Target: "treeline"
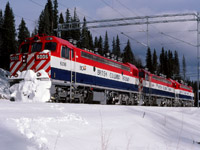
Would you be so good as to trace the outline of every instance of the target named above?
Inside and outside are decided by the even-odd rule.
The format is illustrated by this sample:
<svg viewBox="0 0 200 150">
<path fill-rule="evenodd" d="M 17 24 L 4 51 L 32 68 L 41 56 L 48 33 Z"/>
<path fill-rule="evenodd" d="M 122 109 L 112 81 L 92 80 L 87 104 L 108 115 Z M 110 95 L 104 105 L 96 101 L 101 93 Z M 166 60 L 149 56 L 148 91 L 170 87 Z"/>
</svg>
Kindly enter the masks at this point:
<svg viewBox="0 0 200 150">
<path fill-rule="evenodd" d="M 180 80 L 184 78 L 180 76 L 180 65 L 179 61 L 178 52 L 176 51 L 174 51 L 174 53 L 170 50 L 164 50 L 164 48 L 162 48 L 159 58 L 159 62 L 158 63 L 158 58 L 155 48 L 152 54 L 150 47 L 149 49 L 148 47 L 146 57 L 146 66 L 150 72 L 156 74 L 161 75 L 161 74 L 166 76 L 168 78 L 172 78 L 178 80 Z M 183 61 L 185 65 L 184 67 L 183 65 L 184 75 L 186 71 L 186 69 L 185 58 Z"/>
</svg>

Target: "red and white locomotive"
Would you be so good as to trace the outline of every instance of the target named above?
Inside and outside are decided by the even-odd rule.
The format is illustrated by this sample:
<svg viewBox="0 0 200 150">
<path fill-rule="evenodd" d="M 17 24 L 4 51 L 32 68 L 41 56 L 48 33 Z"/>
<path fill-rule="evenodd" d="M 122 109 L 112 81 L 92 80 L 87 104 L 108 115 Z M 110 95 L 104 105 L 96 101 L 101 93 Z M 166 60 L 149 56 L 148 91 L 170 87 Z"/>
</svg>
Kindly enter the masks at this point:
<svg viewBox="0 0 200 150">
<path fill-rule="evenodd" d="M 122 63 L 121 61 L 117 61 L 113 58 L 104 57 L 95 52 L 78 48 L 69 42 L 60 38 L 53 36 L 37 35 L 31 38 L 28 38 L 19 46 L 19 53 L 10 55 L 10 68 L 11 76 L 17 77 L 18 76 L 17 72 L 21 72 L 27 70 L 32 70 L 38 73 L 38 78 L 40 75 L 40 71 L 45 71 L 49 75 L 52 84 L 51 89 L 51 98 L 53 101 L 74 102 L 93 103 L 97 102 L 103 104 L 111 103 L 128 104 L 139 104 L 137 103 L 148 105 L 173 105 L 175 106 L 181 103 L 193 105 L 194 95 L 191 87 L 179 83 L 175 81 L 154 75 L 143 69 L 139 69 L 129 63 Z M 13 83 L 18 82 L 17 80 L 12 80 Z"/>
</svg>

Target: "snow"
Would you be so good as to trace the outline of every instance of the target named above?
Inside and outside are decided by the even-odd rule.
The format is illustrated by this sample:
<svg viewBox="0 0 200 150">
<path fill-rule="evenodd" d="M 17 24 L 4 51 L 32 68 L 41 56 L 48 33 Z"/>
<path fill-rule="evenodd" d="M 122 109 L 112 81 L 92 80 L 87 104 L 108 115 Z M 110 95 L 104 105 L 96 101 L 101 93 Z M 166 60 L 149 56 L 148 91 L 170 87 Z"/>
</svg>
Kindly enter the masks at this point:
<svg viewBox="0 0 200 150">
<path fill-rule="evenodd" d="M 35 73 L 35 72 L 31 70 L 27 70 L 29 71 L 17 72 L 18 76 L 16 77 L 11 77 L 11 79 L 17 79 L 22 81 L 19 82 L 18 84 L 14 84 L 14 85 L 10 87 L 10 93 L 11 93 L 10 97 L 13 97 L 15 101 L 30 102 L 46 102 L 50 100 L 50 92 L 51 82 L 48 75 L 44 70 L 40 70 L 40 71 Z M 38 76 L 39 75 L 41 76 Z M 22 80 L 21 79 L 24 79 Z"/>
<path fill-rule="evenodd" d="M 0 145 L 1 149 L 8 150 L 12 149 L 19 150 L 50 150 L 54 149 L 63 150 L 67 149 L 72 150 L 82 149 L 87 150 L 120 150 L 124 149 L 149 150 L 178 150 L 186 150 L 190 149 L 195 150 L 200 150 L 200 145 L 196 143 L 200 141 L 200 110 L 197 108 L 166 108 L 152 107 L 130 106 L 123 106 L 117 105 L 113 106 L 103 105 L 73 104 L 51 103 L 23 103 L 6 101 L 0 100 Z"/>
<path fill-rule="evenodd" d="M 0 100 L 1 98 L 8 99 L 9 97 L 9 83 L 7 79 L 8 75 L 9 77 L 9 72 L 0 68 Z"/>
<path fill-rule="evenodd" d="M 150 107 L 134 106 L 112 105 L 99 105 L 79 104 L 57 103 L 44 103 L 49 97 L 48 88 L 51 86 L 49 80 L 42 80 L 45 76 L 45 72 L 41 72 L 41 80 L 36 79 L 37 73 L 29 72 L 24 73 L 18 75 L 19 77 L 24 79 L 18 84 L 10 88 L 11 95 L 14 96 L 16 101 L 12 102 L 4 99 L 0 99 L 0 149 L 5 150 L 9 150 L 13 149 L 18 150 L 88 150 L 200 150 L 200 122 L 200 109 L 191 107 L 186 108 L 170 107 Z M 3 70 L 0 74 L 0 92 L 6 97 L 10 97 L 7 78 Z M 45 91 L 47 91 L 47 96 L 46 96 Z"/>
</svg>

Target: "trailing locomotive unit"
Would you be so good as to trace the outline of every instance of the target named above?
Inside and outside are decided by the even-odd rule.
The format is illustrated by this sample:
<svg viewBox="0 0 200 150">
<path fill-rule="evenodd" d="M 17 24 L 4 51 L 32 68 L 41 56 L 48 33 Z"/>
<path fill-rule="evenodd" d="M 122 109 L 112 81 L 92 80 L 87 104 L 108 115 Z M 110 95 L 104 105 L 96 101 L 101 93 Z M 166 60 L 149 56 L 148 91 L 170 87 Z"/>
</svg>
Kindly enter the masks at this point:
<svg viewBox="0 0 200 150">
<path fill-rule="evenodd" d="M 95 102 L 104 104 L 111 103 L 118 103 L 133 104 L 137 103 L 138 92 L 139 76 L 139 70 L 133 65 L 128 63 L 124 64 L 113 59 L 106 58 L 94 53 L 94 52 L 77 48 L 69 42 L 54 36 L 37 35 L 27 39 L 20 45 L 19 49 L 19 53 L 10 55 L 10 68 L 11 76 L 17 76 L 17 72 L 20 71 L 21 72 L 25 70 L 32 70 L 36 72 L 40 72 L 40 70 L 45 70 L 48 74 L 50 78 L 52 83 L 51 90 L 51 97 L 52 101 L 74 102 L 93 103 Z M 18 82 L 13 80 L 12 82 Z M 40 76 L 40 73 L 37 74 Z"/>
<path fill-rule="evenodd" d="M 192 88 L 192 87 L 181 84 L 176 81 L 172 80 L 173 79 L 168 79 L 164 77 L 155 75 L 143 69 L 140 69 L 139 75 L 140 77 L 140 82 L 142 85 L 139 90 L 142 95 L 143 103 L 146 105 L 150 105 L 169 106 L 193 106 L 194 104 L 194 94 Z"/>
</svg>

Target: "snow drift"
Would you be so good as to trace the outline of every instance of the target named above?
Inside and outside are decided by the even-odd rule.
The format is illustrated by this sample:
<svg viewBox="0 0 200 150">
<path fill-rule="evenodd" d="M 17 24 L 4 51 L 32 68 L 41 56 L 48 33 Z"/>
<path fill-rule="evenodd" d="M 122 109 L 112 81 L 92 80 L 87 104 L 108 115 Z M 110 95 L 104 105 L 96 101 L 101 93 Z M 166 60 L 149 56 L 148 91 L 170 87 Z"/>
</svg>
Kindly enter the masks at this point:
<svg viewBox="0 0 200 150">
<path fill-rule="evenodd" d="M 50 79 L 48 75 L 44 70 L 40 70 L 40 71 L 35 73 L 35 72 L 31 70 L 27 70 L 29 71 L 17 72 L 17 77 L 11 77 L 11 80 L 15 81 L 19 81 L 19 83 L 17 83 L 10 87 L 11 96 L 10 94 L 10 96 L 12 100 L 26 102 L 46 102 L 50 100 L 50 91 L 51 83 Z"/>
</svg>

